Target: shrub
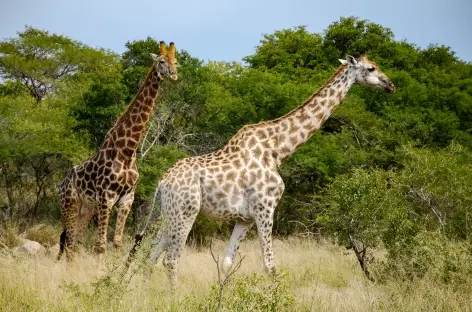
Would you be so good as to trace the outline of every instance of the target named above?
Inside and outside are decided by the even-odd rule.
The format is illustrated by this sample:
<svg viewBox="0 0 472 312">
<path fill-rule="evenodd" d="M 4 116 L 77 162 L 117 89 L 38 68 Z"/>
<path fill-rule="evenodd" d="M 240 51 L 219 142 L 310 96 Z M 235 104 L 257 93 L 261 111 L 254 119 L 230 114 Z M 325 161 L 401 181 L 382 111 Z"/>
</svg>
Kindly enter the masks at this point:
<svg viewBox="0 0 472 312">
<path fill-rule="evenodd" d="M 353 248 L 364 272 L 369 276 L 367 265 L 370 260 L 368 254 L 369 249 L 384 244 L 387 248 L 403 237 L 409 236 L 414 224 L 409 220 L 408 206 L 398 190 L 390 185 L 388 173 L 382 170 L 367 170 L 357 169 L 348 174 L 338 176 L 331 185 L 329 185 L 317 204 L 322 206 L 323 212 L 316 220 L 324 226 L 324 230 L 333 237 L 340 244 Z"/>
<path fill-rule="evenodd" d="M 222 302 L 221 306 L 223 311 L 293 311 L 291 307 L 294 302 L 294 298 L 290 292 L 289 286 L 285 275 L 280 274 L 271 279 L 255 274 L 235 277 L 228 285 L 223 294 Z M 193 307 L 197 306 L 197 311 L 210 311 L 215 309 L 218 304 L 218 284 L 215 283 L 206 298 L 186 297 L 186 304 Z"/>
<path fill-rule="evenodd" d="M 25 238 L 31 240 L 36 241 L 45 246 L 51 246 L 57 244 L 59 241 L 59 235 L 61 231 L 56 225 L 56 227 L 48 224 L 39 224 L 27 229 L 25 232 Z"/>
<path fill-rule="evenodd" d="M 385 279 L 392 278 L 405 280 L 424 279 L 432 280 L 438 283 L 450 284 L 457 290 L 461 289 L 470 293 L 472 281 L 472 246 L 467 242 L 450 240 L 442 232 L 427 232 L 423 231 L 414 236 L 407 244 L 403 241 L 394 248 L 390 248 L 388 263 L 384 263 L 380 270 Z"/>
<path fill-rule="evenodd" d="M 12 248 L 20 245 L 22 241 L 18 234 L 18 228 L 16 225 L 8 224 L 4 229 L 0 230 L 0 247 L 5 247 Z"/>
</svg>

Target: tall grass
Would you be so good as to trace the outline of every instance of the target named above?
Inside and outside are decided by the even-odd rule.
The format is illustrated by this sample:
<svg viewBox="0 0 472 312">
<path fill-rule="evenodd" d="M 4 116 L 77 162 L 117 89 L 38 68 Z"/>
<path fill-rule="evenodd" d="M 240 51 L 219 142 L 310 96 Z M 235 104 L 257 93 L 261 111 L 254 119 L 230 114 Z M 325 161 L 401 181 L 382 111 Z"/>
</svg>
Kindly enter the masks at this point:
<svg viewBox="0 0 472 312">
<path fill-rule="evenodd" d="M 472 293 L 462 292 L 426 277 L 407 281 L 388 280 L 381 284 L 375 284 L 367 280 L 359 268 L 354 255 L 330 243 L 296 239 L 275 240 L 275 250 L 280 274 L 274 278 L 266 276 L 263 269 L 258 241 L 247 241 L 242 244 L 240 251 L 245 256 L 242 266 L 223 292 L 222 311 L 465 311 L 472 310 Z M 174 296 L 170 292 L 165 270 L 159 262 L 148 282 L 139 270 L 124 288 L 115 279 L 114 269 L 120 266 L 126 256 L 127 247 L 121 252 L 110 251 L 104 263 L 99 263 L 94 256 L 83 250 L 78 255 L 76 263 L 69 265 L 64 261 L 57 263 L 53 260 L 54 254 L 40 258 L 31 258 L 3 253 L 0 257 L 0 311 L 214 311 L 216 307 L 216 285 L 217 271 L 209 250 L 198 251 L 189 246 L 182 257 L 178 290 Z M 226 242 L 216 242 L 213 249 L 222 253 Z"/>
</svg>

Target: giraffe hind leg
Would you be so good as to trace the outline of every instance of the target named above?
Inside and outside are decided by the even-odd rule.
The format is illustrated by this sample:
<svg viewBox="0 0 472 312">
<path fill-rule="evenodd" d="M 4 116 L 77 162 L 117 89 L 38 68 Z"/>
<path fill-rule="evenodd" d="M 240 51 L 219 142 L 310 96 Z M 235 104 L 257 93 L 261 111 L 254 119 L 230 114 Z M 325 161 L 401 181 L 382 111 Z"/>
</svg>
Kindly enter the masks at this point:
<svg viewBox="0 0 472 312">
<path fill-rule="evenodd" d="M 197 206 L 189 206 L 185 208 L 185 211 L 181 211 L 177 216 L 173 216 L 171 220 L 169 220 L 169 227 L 168 240 L 166 243 L 167 247 L 165 256 L 163 260 L 163 264 L 166 268 L 168 272 L 168 276 L 172 290 L 175 291 L 177 282 L 177 273 L 181 255 L 183 251 L 189 233 L 194 223 L 199 211 L 199 205 Z"/>
<path fill-rule="evenodd" d="M 60 250 L 58 256 L 59 260 L 65 250 L 67 261 L 70 262 L 74 260 L 76 246 L 77 224 L 78 216 L 81 203 L 76 194 L 73 195 L 63 200 L 63 204 L 61 208 L 62 215 L 64 220 L 65 227 L 63 231 L 60 236 Z"/>
<path fill-rule="evenodd" d="M 80 210 L 77 223 L 77 227 L 76 240 L 77 244 L 82 244 L 84 243 L 84 239 L 85 233 L 91 220 L 93 216 L 93 209 L 90 205 L 82 204 L 80 208 Z"/>
</svg>

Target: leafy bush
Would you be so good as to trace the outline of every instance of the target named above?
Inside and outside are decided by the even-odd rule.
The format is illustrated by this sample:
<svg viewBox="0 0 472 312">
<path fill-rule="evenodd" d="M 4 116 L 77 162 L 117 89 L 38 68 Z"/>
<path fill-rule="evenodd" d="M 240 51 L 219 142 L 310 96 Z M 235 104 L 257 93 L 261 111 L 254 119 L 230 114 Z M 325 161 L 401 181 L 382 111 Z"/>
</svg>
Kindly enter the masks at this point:
<svg viewBox="0 0 472 312">
<path fill-rule="evenodd" d="M 472 156 L 468 150 L 454 143 L 442 150 L 418 149 L 407 147 L 402 148 L 400 159 L 404 166 L 403 170 L 399 171 L 393 178 L 394 183 L 401 192 L 410 205 L 410 213 L 427 218 L 427 228 L 431 230 L 444 230 L 447 235 L 453 238 L 468 239 L 471 231 L 470 223 L 472 202 L 470 184 L 472 180 Z"/>
<path fill-rule="evenodd" d="M 277 275 L 271 280 L 256 274 L 235 277 L 223 292 L 221 307 L 223 311 L 292 311 L 292 306 L 294 302 L 294 298 L 291 293 L 285 275 Z M 200 299 L 192 297 L 186 298 L 186 303 L 195 308 L 195 303 L 198 311 L 206 311 L 215 309 L 218 304 L 218 284 L 213 285 L 210 293 L 206 298 Z"/>
<path fill-rule="evenodd" d="M 379 271 L 382 273 L 384 279 L 401 279 L 405 280 L 418 279 L 425 279 L 432 280 L 439 283 L 451 284 L 456 290 L 471 291 L 472 275 L 472 246 L 467 242 L 461 242 L 448 239 L 442 232 L 426 232 L 424 231 L 419 233 L 407 242 L 403 239 L 394 249 L 390 247 L 390 252 L 388 258 L 388 262 L 382 264 Z"/>
<path fill-rule="evenodd" d="M 408 234 L 412 229 L 412 224 L 409 218 L 408 206 L 398 189 L 390 186 L 388 173 L 382 170 L 370 170 L 356 169 L 349 173 L 338 176 L 328 187 L 315 205 L 319 205 L 324 208 L 322 213 L 317 220 L 323 226 L 326 233 L 333 235 L 341 245 L 351 246 L 354 240 L 360 241 L 367 247 L 375 247 L 382 243 L 387 245 Z"/>
<path fill-rule="evenodd" d="M 368 257 L 368 252 L 372 247 L 381 246 L 387 250 L 387 260 L 383 262 L 384 268 L 394 273 L 388 276 L 419 277 L 426 275 L 435 280 L 447 283 L 460 284 L 461 276 L 468 276 L 470 272 L 468 265 L 461 265 L 463 261 L 468 262 L 470 257 L 468 253 L 469 211 L 472 206 L 469 184 L 472 179 L 472 168 L 470 164 L 470 155 L 459 145 L 453 144 L 441 151 L 403 147 L 397 157 L 401 162 L 401 168 L 394 171 L 355 169 L 348 174 L 338 175 L 322 194 L 319 202 L 314 202 L 315 209 L 321 212 L 317 220 L 327 234 L 336 239 L 339 243 L 354 249 L 362 267 L 367 274 L 365 267 L 374 260 Z"/>
</svg>

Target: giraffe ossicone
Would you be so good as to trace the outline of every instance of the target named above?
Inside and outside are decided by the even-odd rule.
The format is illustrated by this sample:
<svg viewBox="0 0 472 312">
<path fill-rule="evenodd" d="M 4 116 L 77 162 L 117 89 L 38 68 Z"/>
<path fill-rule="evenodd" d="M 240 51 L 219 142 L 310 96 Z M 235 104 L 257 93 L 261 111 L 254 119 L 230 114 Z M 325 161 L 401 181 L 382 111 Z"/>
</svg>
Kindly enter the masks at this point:
<svg viewBox="0 0 472 312">
<path fill-rule="evenodd" d="M 168 271 L 171 284 L 175 287 L 177 270 L 180 257 L 190 230 L 199 213 L 218 220 L 232 220 L 236 222 L 222 264 L 224 270 L 228 272 L 232 265 L 241 240 L 245 237 L 250 227 L 256 223 L 265 268 L 269 272 L 275 272 L 274 256 L 272 248 L 272 232 L 274 211 L 284 191 L 284 183 L 277 170 L 285 159 L 316 132 L 341 102 L 354 83 L 379 87 L 391 93 L 396 89 L 390 80 L 375 63 L 363 57 L 357 60 L 349 54 L 332 77 L 304 103 L 282 117 L 269 121 L 242 127 L 223 148 L 205 155 L 181 159 L 165 173 L 158 185 L 157 193 L 160 198 L 163 223 L 157 235 L 155 246 L 150 260 L 153 265 L 162 253 L 166 252 L 163 262 Z"/>
<path fill-rule="evenodd" d="M 156 100 L 157 95 L 166 77 L 174 80 L 178 78 L 176 67 L 178 63 L 175 57 L 175 47 L 172 41 L 167 49 L 164 41 L 160 41 L 160 55 L 151 55 L 153 63 L 136 96 L 105 136 L 104 142 L 94 155 L 82 163 L 73 167 L 66 175 L 60 185 L 61 212 L 64 223 L 64 230 L 60 236 L 60 250 L 57 257 L 59 261 L 65 249 L 68 262 L 72 261 L 77 242 L 82 240 L 85 231 L 92 217 L 97 217 L 99 235 L 96 243 L 95 250 L 102 255 L 107 249 L 107 232 L 111 209 L 117 203 L 118 209 L 114 237 L 114 246 L 119 248 L 122 244 L 122 239 L 125 223 L 134 199 L 134 194 L 137 180 L 139 175 L 136 165 L 136 151 L 139 142 L 144 133 Z"/>
</svg>

